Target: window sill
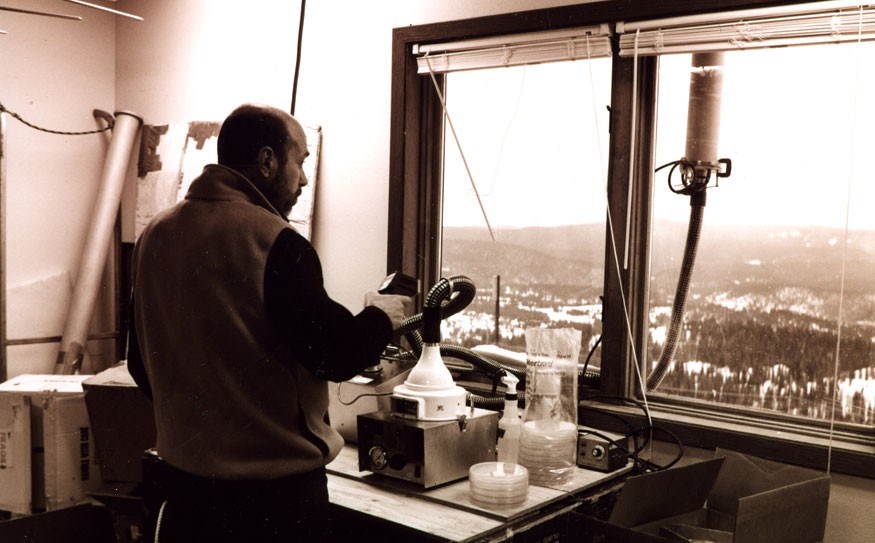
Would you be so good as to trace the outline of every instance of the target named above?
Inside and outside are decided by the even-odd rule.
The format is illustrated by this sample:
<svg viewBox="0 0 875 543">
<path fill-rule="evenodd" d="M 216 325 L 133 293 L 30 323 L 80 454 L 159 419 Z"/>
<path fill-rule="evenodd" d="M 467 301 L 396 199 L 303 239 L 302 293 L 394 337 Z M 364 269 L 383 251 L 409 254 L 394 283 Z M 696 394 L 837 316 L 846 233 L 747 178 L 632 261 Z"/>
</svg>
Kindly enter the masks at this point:
<svg viewBox="0 0 875 543">
<path fill-rule="evenodd" d="M 653 425 L 675 434 L 685 446 L 713 449 L 718 447 L 792 464 L 826 471 L 829 463 L 830 471 L 875 479 L 875 438 L 870 434 L 855 433 L 837 429 L 830 445 L 828 430 L 786 421 L 764 420 L 740 413 L 727 413 L 651 401 L 650 408 Z M 642 411 L 636 407 L 584 400 L 580 403 L 579 421 L 582 425 L 623 434 L 629 431 L 620 419 L 624 420 L 636 428 L 648 425 L 647 420 Z M 661 440 L 666 436 L 655 436 Z"/>
</svg>

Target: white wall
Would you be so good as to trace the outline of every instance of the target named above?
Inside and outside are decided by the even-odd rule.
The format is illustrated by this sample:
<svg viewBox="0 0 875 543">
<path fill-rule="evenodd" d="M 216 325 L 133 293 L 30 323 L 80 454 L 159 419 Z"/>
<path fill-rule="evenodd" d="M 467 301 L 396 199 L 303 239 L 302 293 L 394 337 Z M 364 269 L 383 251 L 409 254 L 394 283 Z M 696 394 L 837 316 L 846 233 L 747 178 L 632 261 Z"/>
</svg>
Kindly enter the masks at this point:
<svg viewBox="0 0 875 543">
<path fill-rule="evenodd" d="M 316 195 L 313 241 L 323 261 L 328 293 L 355 312 L 362 308 L 364 292 L 375 289 L 386 273 L 391 54 L 392 28 L 403 26 L 575 3 L 571 0 L 455 0 L 387 0 L 364 2 L 357 0 L 320 0 L 307 2 L 296 110 L 296 114 L 303 122 L 323 127 L 323 145 Z M 146 22 L 118 20 L 118 107 L 142 113 L 148 123 L 221 118 L 239 103 L 250 101 L 266 103 L 286 109 L 290 108 L 300 7 L 298 2 L 278 0 L 252 0 L 242 10 L 235 0 L 121 0 L 118 8 L 142 15 Z"/>
<path fill-rule="evenodd" d="M 360 306 L 363 292 L 374 288 L 386 274 L 387 213 L 388 201 L 391 57 L 392 28 L 570 4 L 574 1 L 516 0 L 390 0 L 363 2 L 352 0 L 321 0 L 307 2 L 301 70 L 296 111 L 300 115 L 322 124 L 324 141 L 320 184 L 316 208 L 315 243 L 322 256 L 329 290 L 349 307 Z"/>
<path fill-rule="evenodd" d="M 299 8 L 297 1 L 249 0 L 244 10 L 236 0 L 151 0 L 118 2 L 118 9 L 142 16 L 144 22 L 120 17 L 117 22 L 117 107 L 139 113 L 147 124 L 198 121 L 220 121 L 239 104 L 246 102 L 264 103 L 288 110 L 291 102 Z M 134 179 L 130 177 L 123 200 L 123 236 L 125 241 L 134 242 L 134 221 L 136 190 Z"/>
<path fill-rule="evenodd" d="M 78 271 L 79 259 L 104 163 L 110 135 L 64 136 L 35 131 L 7 115 L 6 160 L 6 260 L 9 295 L 4 297 L 7 304 L 8 334 L 11 339 L 62 335 L 73 281 Z M 0 28 L 9 33 L 0 37 L 0 100 L 8 110 L 39 126 L 62 131 L 86 131 L 106 126 L 94 118 L 92 110 L 115 111 L 115 22 L 113 16 L 53 0 L 20 0 L 2 4 L 31 10 L 67 13 L 84 17 L 80 22 L 1 11 Z M 59 347 L 55 344 L 9 347 L 8 377 L 23 373 L 51 373 Z"/>
</svg>

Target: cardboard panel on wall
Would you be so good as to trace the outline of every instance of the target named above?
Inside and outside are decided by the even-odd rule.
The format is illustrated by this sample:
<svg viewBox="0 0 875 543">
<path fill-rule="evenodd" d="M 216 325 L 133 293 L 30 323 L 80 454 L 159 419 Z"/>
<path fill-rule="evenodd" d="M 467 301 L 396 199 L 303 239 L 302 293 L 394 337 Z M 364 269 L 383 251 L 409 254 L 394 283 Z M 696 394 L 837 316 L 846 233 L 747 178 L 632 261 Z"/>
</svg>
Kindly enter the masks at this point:
<svg viewBox="0 0 875 543">
<path fill-rule="evenodd" d="M 217 161 L 216 144 L 221 123 L 216 121 L 195 121 L 191 122 L 177 122 L 161 125 L 147 125 L 143 127 L 137 171 L 137 187 L 135 235 L 139 236 L 140 232 L 156 214 L 183 199 L 191 183 L 201 172 L 204 166 Z M 308 181 L 288 220 L 300 234 L 309 240 L 311 236 L 315 193 L 322 134 L 320 126 L 303 126 L 307 137 L 309 155 L 302 166 Z"/>
</svg>

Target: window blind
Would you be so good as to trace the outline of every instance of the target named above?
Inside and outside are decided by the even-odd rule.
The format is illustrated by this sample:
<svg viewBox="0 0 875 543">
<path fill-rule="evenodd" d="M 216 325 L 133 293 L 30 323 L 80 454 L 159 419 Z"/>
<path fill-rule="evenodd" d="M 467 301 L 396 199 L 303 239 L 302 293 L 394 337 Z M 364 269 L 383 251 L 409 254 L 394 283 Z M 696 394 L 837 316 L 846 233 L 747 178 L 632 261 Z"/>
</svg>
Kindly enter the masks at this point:
<svg viewBox="0 0 875 543">
<path fill-rule="evenodd" d="M 501 36 L 436 44 L 413 45 L 413 54 L 417 56 L 418 73 L 427 74 L 430 70 L 437 73 L 570 60 L 611 57 L 610 27 L 606 24 L 596 26 Z"/>
<path fill-rule="evenodd" d="M 630 23 L 618 23 L 616 29 L 620 37 L 620 56 L 627 57 L 663 54 L 763 48 L 781 46 L 875 40 L 875 7 L 871 4 L 844 1 L 828 1 L 770 8 L 762 8 Z"/>
</svg>

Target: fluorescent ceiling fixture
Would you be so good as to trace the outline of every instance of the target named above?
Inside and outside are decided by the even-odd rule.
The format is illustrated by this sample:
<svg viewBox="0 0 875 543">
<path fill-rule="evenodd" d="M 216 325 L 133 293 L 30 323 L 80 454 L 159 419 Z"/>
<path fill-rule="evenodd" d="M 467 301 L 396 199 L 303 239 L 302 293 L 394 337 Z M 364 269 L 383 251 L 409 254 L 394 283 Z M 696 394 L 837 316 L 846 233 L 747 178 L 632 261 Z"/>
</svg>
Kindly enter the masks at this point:
<svg viewBox="0 0 875 543">
<path fill-rule="evenodd" d="M 82 18 L 78 16 L 63 14 L 44 12 L 23 9 L 17 8 L 0 6 L 0 11 L 6 11 L 34 15 L 50 17 L 59 18 L 70 20 L 82 20 Z"/>
<path fill-rule="evenodd" d="M 78 0 L 65 0 L 65 1 L 95 9 L 130 18 L 141 21 L 145 20 L 142 17 L 128 13 L 109 8 L 95 4 Z"/>
</svg>

